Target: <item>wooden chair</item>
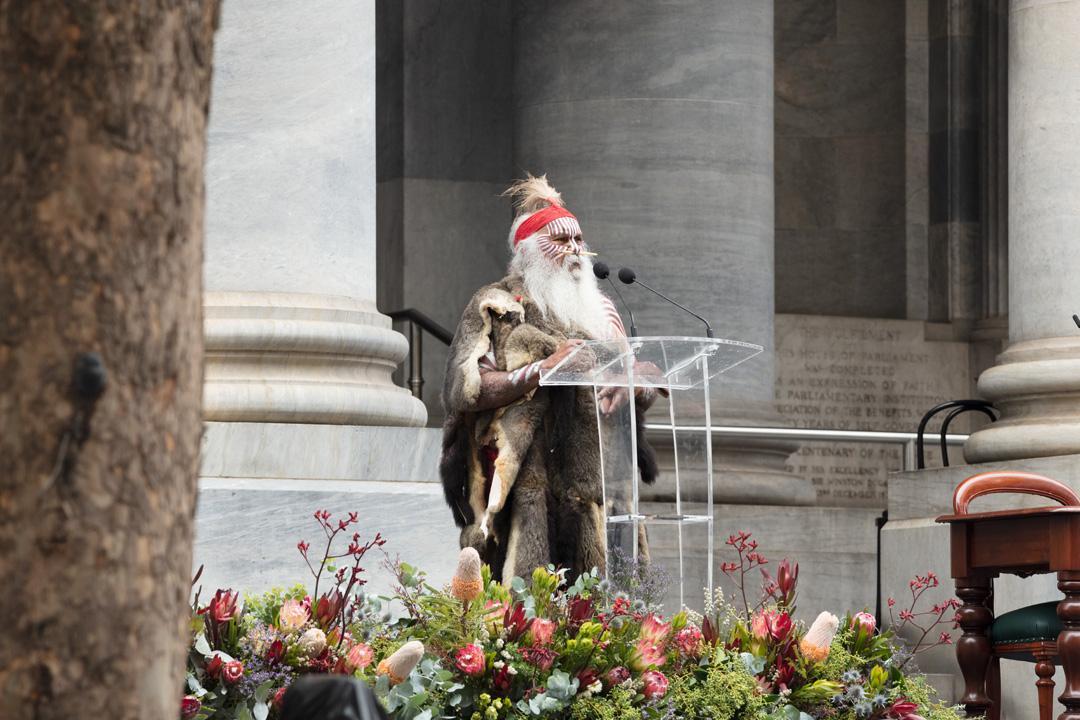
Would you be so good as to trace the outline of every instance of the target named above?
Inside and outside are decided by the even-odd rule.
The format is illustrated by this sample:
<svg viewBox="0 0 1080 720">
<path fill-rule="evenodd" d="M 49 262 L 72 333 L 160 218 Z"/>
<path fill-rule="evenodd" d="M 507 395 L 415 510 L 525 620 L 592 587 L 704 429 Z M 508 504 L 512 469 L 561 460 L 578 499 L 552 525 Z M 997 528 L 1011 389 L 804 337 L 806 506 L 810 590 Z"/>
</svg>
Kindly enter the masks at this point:
<svg viewBox="0 0 1080 720">
<path fill-rule="evenodd" d="M 998 471 L 977 474 L 963 481 L 954 492 L 953 515 L 937 519 L 951 524 L 952 565 L 958 593 L 964 604 L 958 614 L 965 634 L 957 644 L 957 657 L 968 685 L 964 700 L 969 715 L 987 713 L 991 720 L 1000 718 L 999 662 L 1002 658 L 1035 663 L 1040 720 L 1052 720 L 1055 665 L 1059 657 L 1059 637 L 1066 628 L 1059 615 L 1070 600 L 1041 603 L 992 617 L 992 578 L 1000 572 L 1012 572 L 1024 576 L 1052 569 L 1043 559 L 1064 549 L 1041 547 L 1059 541 L 1053 538 L 1069 537 L 1069 546 L 1076 542 L 1078 525 L 1061 513 L 1078 516 L 1061 508 L 1026 509 L 1000 512 L 969 513 L 969 504 L 978 496 L 1001 493 L 1032 494 L 1050 499 L 1067 508 L 1080 508 L 1080 496 L 1058 481 L 1031 473 Z M 1065 665 L 1068 685 L 1062 699 L 1067 705 L 1065 716 L 1070 716 L 1080 678 L 1071 658 Z M 1045 516 L 1047 528 L 1062 526 L 1062 533 L 1039 531 Z M 1065 612 L 1071 621 L 1071 607 Z"/>
</svg>

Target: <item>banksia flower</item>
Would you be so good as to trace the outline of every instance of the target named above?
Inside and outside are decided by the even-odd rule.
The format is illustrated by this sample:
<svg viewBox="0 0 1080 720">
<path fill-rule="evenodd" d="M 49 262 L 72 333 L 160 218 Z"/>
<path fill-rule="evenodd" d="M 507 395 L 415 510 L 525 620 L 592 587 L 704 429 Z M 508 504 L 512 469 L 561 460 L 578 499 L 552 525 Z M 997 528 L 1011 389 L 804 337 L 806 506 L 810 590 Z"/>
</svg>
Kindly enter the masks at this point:
<svg viewBox="0 0 1080 720">
<path fill-rule="evenodd" d="M 391 685 L 395 685 L 404 681 L 419 662 L 424 653 L 424 647 L 422 643 L 414 640 L 406 643 L 388 657 L 381 661 L 377 667 L 376 674 L 388 676 Z"/>
<path fill-rule="evenodd" d="M 483 590 L 483 585 L 481 575 L 481 560 L 475 548 L 468 547 L 461 550 L 456 570 L 451 582 L 451 594 L 456 598 L 464 602 L 469 602 L 480 596 Z"/>
<path fill-rule="evenodd" d="M 817 617 L 801 641 L 799 646 L 802 653 L 805 657 L 814 662 L 822 662 L 828 657 L 831 644 L 838 630 L 839 621 L 837 617 L 827 611 L 823 611 Z"/>
</svg>

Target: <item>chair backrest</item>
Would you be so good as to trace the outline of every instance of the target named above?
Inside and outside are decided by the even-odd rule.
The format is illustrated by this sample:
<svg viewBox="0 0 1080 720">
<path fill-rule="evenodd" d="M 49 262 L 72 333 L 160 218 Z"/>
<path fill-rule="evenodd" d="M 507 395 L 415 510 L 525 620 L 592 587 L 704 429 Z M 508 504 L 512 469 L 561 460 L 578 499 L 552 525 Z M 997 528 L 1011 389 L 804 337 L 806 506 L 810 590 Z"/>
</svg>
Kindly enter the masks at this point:
<svg viewBox="0 0 1080 720">
<path fill-rule="evenodd" d="M 1032 473 L 1013 471 L 990 471 L 969 477 L 960 483 L 954 493 L 953 503 L 954 513 L 958 515 L 968 514 L 968 508 L 972 500 L 983 495 L 1002 493 L 1015 493 L 1041 496 L 1055 501 L 1064 506 L 1080 506 L 1080 497 L 1071 489 L 1058 481 Z"/>
</svg>

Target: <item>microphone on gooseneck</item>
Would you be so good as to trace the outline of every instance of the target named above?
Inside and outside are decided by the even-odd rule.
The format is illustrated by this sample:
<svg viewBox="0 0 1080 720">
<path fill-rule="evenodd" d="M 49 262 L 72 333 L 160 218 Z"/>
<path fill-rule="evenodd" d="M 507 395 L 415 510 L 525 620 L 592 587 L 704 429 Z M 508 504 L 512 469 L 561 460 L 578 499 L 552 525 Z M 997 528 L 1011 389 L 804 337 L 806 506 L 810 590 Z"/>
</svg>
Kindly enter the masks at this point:
<svg viewBox="0 0 1080 720">
<path fill-rule="evenodd" d="M 671 304 L 677 307 L 701 321 L 706 326 L 706 336 L 710 338 L 714 337 L 710 323 L 705 318 L 653 288 L 638 279 L 636 273 L 633 269 L 624 267 L 618 271 L 618 277 L 623 283 L 628 285 L 636 283 Z"/>
<path fill-rule="evenodd" d="M 613 290 L 626 310 L 628 314 L 630 322 L 630 337 L 637 337 L 637 331 L 632 310 L 629 305 L 621 295 L 610 276 L 610 270 L 607 264 L 603 262 L 597 262 L 593 264 L 593 273 L 599 280 L 607 279 Z"/>
</svg>

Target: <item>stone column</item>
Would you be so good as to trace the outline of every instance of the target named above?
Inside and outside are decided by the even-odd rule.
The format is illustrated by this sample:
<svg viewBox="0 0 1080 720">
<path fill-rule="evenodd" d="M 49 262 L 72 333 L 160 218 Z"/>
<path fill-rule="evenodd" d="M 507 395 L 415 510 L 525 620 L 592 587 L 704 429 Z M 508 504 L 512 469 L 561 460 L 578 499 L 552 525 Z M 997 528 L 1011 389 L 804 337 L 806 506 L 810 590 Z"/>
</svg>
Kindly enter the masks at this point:
<svg viewBox="0 0 1080 720">
<path fill-rule="evenodd" d="M 1008 194 L 1009 346 L 979 380 L 979 392 L 1002 409 L 1002 420 L 975 433 L 964 448 L 967 461 L 975 463 L 1080 453 L 1080 332 L 1071 319 L 1080 309 L 1080 147 L 1075 140 L 1080 134 L 1080 57 L 1080 0 L 1011 0 L 1009 8 Z"/>
<path fill-rule="evenodd" d="M 427 420 L 423 405 L 391 382 L 391 372 L 407 353 L 407 342 L 376 309 L 375 208 L 375 5 L 369 0 L 229 0 L 225 5 L 216 44 L 207 170 L 205 419 L 212 421 L 419 426 Z"/>
<path fill-rule="evenodd" d="M 515 169 L 547 174 L 582 221 L 585 237 L 609 264 L 634 266 L 640 277 L 711 319 L 717 335 L 762 344 L 767 352 L 733 371 L 719 387 L 713 403 L 715 424 L 781 425 L 774 408 L 774 337 L 773 3 L 769 0 L 684 0 L 660 4 L 645 0 L 554 0 L 547 2 L 518 2 L 515 8 Z M 813 502 L 810 484 L 784 471 L 784 460 L 796 448 L 788 444 L 745 442 L 718 450 L 717 501 L 784 503 Z M 702 334 L 700 323 L 630 287 L 625 293 L 636 311 L 638 330 L 644 335 Z"/>
</svg>

